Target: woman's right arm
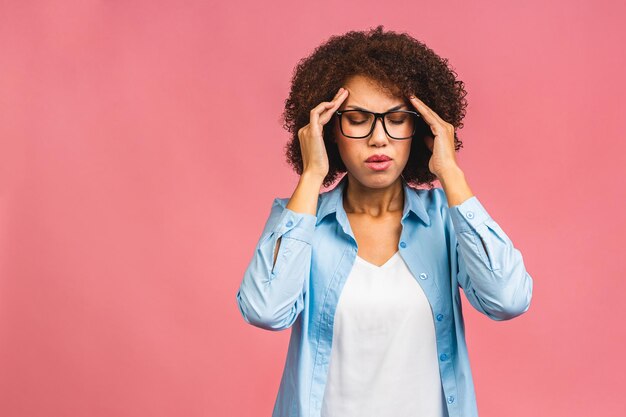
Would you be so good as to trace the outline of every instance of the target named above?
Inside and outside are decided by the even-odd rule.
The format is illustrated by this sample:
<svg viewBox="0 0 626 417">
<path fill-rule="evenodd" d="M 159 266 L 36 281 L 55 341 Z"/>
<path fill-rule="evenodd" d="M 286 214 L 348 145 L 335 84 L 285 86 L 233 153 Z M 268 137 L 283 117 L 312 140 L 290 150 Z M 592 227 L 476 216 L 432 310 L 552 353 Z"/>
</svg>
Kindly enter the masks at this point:
<svg viewBox="0 0 626 417">
<path fill-rule="evenodd" d="M 341 87 L 331 102 L 322 102 L 310 111 L 310 122 L 298 130 L 298 136 L 302 157 L 302 172 L 297 186 L 290 199 L 276 198 L 252 259 L 246 270 L 236 298 L 241 313 L 246 321 L 254 326 L 269 330 L 282 330 L 290 327 L 304 308 L 304 296 L 308 287 L 311 267 L 311 243 L 317 219 L 317 208 L 319 192 L 325 178 L 329 171 L 329 163 L 323 138 L 323 126 L 331 120 L 335 111 L 348 96 L 348 91 Z"/>
<path fill-rule="evenodd" d="M 317 219 L 316 215 L 319 192 L 323 179 L 318 176 L 303 173 L 293 194 L 289 199 L 275 199 L 253 256 L 246 270 L 236 297 L 239 309 L 246 322 L 260 328 L 277 331 L 287 329 L 292 325 L 303 308 L 305 291 L 308 285 L 311 259 L 311 243 Z"/>
</svg>

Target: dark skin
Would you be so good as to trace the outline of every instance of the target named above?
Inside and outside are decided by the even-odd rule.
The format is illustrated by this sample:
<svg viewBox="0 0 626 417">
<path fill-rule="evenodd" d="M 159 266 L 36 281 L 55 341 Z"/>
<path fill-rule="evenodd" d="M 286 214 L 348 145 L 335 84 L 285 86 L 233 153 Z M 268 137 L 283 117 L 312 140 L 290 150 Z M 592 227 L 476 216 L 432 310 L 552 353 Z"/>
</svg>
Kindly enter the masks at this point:
<svg viewBox="0 0 626 417">
<path fill-rule="evenodd" d="M 410 148 L 410 140 L 398 141 L 387 137 L 379 119 L 370 137 L 357 140 L 344 137 L 338 129 L 335 134 L 342 159 L 346 165 L 349 182 L 344 199 L 344 207 L 359 247 L 358 256 L 375 265 L 382 265 L 396 252 L 401 230 L 400 220 L 403 209 L 404 196 L 399 176 L 405 166 Z M 317 199 L 304 198 L 304 194 L 315 194 L 328 170 L 328 160 L 322 135 L 323 126 L 333 117 L 334 113 L 345 102 L 342 111 L 348 105 L 347 98 L 353 93 L 360 107 L 367 107 L 370 111 L 383 112 L 395 105 L 405 102 L 404 98 L 391 96 L 378 88 L 375 81 L 356 75 L 345 82 L 346 87 L 339 90 L 331 102 L 323 102 L 311 110 L 311 122 L 299 131 L 304 168 L 299 187 L 287 206 L 292 210 L 314 214 Z M 447 197 L 449 207 L 459 204 L 473 196 L 463 172 L 457 164 L 454 146 L 454 126 L 444 120 L 417 97 L 411 96 L 406 98 L 428 124 L 433 134 L 423 140 L 432 153 L 429 163 L 429 170 L 437 176 Z M 391 156 L 393 160 L 393 168 L 382 172 L 373 172 L 364 166 L 364 161 L 368 156 L 380 153 Z M 275 262 L 280 243 L 280 238 L 275 251 Z"/>
</svg>

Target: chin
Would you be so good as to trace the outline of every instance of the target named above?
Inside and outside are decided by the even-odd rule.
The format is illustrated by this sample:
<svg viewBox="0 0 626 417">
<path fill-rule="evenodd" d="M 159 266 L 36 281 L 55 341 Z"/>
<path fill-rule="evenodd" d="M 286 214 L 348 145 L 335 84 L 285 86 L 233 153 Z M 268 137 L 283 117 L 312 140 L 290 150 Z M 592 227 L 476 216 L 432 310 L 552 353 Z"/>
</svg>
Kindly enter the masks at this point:
<svg viewBox="0 0 626 417">
<path fill-rule="evenodd" d="M 365 187 L 370 188 L 385 188 L 390 186 L 398 180 L 400 176 L 400 173 L 386 172 L 373 172 L 371 173 L 365 173 L 358 175 L 352 174 L 352 177 Z"/>
</svg>

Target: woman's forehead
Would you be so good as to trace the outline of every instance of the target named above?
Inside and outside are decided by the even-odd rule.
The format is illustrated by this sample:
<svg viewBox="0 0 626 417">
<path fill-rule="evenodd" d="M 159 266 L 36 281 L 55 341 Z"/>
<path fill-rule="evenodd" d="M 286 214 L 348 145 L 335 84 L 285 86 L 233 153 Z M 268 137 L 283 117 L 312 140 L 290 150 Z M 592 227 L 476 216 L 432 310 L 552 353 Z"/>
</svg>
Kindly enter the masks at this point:
<svg viewBox="0 0 626 417">
<path fill-rule="evenodd" d="M 371 94 L 367 92 L 361 92 L 355 91 L 353 96 L 352 90 L 342 105 L 342 109 L 349 109 L 365 110 L 379 112 L 384 112 L 409 107 L 409 103 L 408 99 L 403 99 L 399 97 L 391 95 Z"/>
<path fill-rule="evenodd" d="M 365 108 L 369 108 L 374 105 L 386 105 L 390 107 L 401 104 L 407 104 L 409 100 L 399 95 L 398 87 L 387 86 L 378 81 L 362 76 L 354 76 L 346 81 L 343 86 L 349 93 L 345 101 L 346 105 L 353 105 Z"/>
</svg>

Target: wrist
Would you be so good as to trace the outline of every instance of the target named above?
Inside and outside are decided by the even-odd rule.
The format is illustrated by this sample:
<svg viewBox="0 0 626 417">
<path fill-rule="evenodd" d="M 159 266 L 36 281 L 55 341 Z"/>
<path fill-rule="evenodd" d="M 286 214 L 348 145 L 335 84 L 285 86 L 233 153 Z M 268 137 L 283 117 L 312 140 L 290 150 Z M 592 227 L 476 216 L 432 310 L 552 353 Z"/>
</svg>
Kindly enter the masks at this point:
<svg viewBox="0 0 626 417">
<path fill-rule="evenodd" d="M 464 173 L 458 165 L 454 165 L 441 171 L 438 176 L 439 181 L 442 183 L 464 177 Z"/>
<path fill-rule="evenodd" d="M 322 184 L 323 184 L 325 176 L 316 173 L 304 171 L 300 177 L 299 181 L 301 182 L 314 183 L 319 184 L 320 188 Z"/>
</svg>

